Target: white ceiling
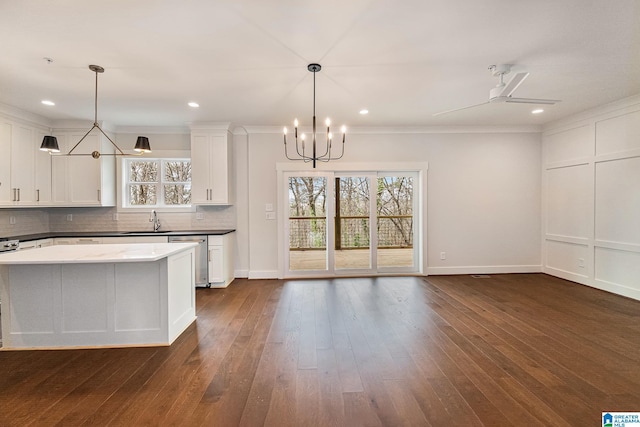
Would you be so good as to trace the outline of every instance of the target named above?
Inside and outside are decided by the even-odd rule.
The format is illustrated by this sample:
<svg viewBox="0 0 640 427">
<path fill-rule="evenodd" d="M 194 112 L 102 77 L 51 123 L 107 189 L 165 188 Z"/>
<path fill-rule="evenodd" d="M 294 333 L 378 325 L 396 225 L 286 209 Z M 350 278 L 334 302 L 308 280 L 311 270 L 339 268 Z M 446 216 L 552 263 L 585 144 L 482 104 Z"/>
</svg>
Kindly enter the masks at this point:
<svg viewBox="0 0 640 427">
<path fill-rule="evenodd" d="M 306 64 L 319 61 L 323 68 L 317 75 L 317 112 L 320 120 L 329 115 L 335 123 L 352 126 L 526 125 L 542 124 L 609 102 L 640 93 L 640 0 L 491 0 L 475 1 L 451 0 L 185 0 L 181 1 L 139 0 L 88 1 L 84 0 L 0 0 L 0 102 L 53 119 L 93 119 L 94 74 L 87 68 L 89 64 L 101 65 L 107 70 L 99 78 L 99 120 L 118 126 L 183 126 L 191 121 L 228 121 L 243 125 L 287 125 L 296 117 L 308 125 L 312 112 L 312 75 Z M 519 97 L 563 99 L 539 116 L 531 115 L 532 105 L 493 104 L 436 117 L 435 112 L 487 101 L 489 90 L 498 82 L 487 69 L 488 65 L 507 62 L 532 73 L 514 95 Z M 202 105 L 197 111 L 186 106 L 189 100 Z M 42 106 L 43 98 L 55 101 L 56 107 Z M 362 107 L 370 110 L 368 117 L 357 114 Z M 42 58 L 54 58 L 50 65 Z"/>
</svg>

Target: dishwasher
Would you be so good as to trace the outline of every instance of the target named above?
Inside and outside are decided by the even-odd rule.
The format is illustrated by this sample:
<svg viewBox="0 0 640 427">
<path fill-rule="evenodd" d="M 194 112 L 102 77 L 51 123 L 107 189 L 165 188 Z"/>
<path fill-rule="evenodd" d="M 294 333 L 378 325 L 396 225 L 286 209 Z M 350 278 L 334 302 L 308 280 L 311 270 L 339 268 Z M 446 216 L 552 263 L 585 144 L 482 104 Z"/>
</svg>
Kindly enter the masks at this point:
<svg viewBox="0 0 640 427">
<path fill-rule="evenodd" d="M 210 287 L 208 280 L 208 260 L 207 253 L 208 249 L 207 244 L 207 235 L 197 235 L 195 236 L 168 236 L 168 243 L 178 243 L 191 242 L 198 243 L 198 245 L 195 249 L 195 283 L 196 287 Z"/>
</svg>

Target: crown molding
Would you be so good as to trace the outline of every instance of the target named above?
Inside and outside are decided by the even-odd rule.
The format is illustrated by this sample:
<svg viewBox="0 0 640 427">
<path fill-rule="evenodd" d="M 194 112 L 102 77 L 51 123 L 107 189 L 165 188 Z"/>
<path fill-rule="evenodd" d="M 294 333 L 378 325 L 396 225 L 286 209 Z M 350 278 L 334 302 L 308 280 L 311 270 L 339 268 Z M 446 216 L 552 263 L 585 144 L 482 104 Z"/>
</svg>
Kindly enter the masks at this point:
<svg viewBox="0 0 640 427">
<path fill-rule="evenodd" d="M 13 106 L 6 104 L 0 103 L 0 114 L 12 120 L 16 120 L 25 124 L 36 126 L 42 128 L 46 128 L 48 131 L 52 126 L 53 121 L 43 116 L 23 110 Z"/>
<path fill-rule="evenodd" d="M 231 126 L 231 122 L 192 122 L 187 124 L 190 130 L 201 130 L 220 131 L 224 130 L 225 131 L 230 131 Z"/>
<path fill-rule="evenodd" d="M 115 132 L 119 134 L 138 134 L 142 135 L 147 134 L 178 134 L 182 135 L 191 133 L 189 127 L 185 126 L 169 126 L 165 127 L 157 126 L 120 126 L 115 128 Z"/>
<path fill-rule="evenodd" d="M 581 123 L 588 123 L 603 116 L 611 115 L 612 113 L 636 110 L 640 107 L 640 94 L 638 94 L 596 107 L 556 121 L 547 123 L 543 127 L 543 132 L 547 134 L 573 127 Z"/>
<path fill-rule="evenodd" d="M 425 126 L 399 127 L 352 127 L 348 128 L 348 134 L 445 134 L 510 133 L 542 133 L 542 126 L 538 125 L 528 125 L 526 126 Z M 282 134 L 282 126 L 242 126 L 248 134 Z M 298 131 L 311 132 L 311 127 L 300 127 Z"/>
</svg>

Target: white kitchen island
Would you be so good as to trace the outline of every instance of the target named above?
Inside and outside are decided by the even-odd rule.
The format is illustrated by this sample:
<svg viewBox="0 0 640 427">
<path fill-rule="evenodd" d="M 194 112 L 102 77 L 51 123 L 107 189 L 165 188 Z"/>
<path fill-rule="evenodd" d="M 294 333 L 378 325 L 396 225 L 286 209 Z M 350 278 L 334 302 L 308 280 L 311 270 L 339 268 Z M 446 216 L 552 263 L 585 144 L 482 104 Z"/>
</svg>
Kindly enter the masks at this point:
<svg viewBox="0 0 640 427">
<path fill-rule="evenodd" d="M 2 303 L 2 328 L 3 350 L 14 349 L 80 348 L 170 345 L 195 319 L 195 277 L 194 273 L 195 243 L 159 243 L 155 244 L 118 244 L 57 246 L 0 254 L 0 299 Z"/>
</svg>

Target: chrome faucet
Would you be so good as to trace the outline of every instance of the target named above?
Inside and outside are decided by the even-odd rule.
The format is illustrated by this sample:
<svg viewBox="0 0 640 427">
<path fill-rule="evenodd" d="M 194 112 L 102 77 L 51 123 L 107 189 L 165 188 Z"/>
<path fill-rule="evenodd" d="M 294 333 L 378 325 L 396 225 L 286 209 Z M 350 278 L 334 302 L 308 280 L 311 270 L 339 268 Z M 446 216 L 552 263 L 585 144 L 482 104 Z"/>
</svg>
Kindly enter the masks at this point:
<svg viewBox="0 0 640 427">
<path fill-rule="evenodd" d="M 149 219 L 149 222 L 153 222 L 153 231 L 156 232 L 159 230 L 161 225 L 156 210 L 152 210 L 151 213 L 151 215 Z"/>
</svg>

